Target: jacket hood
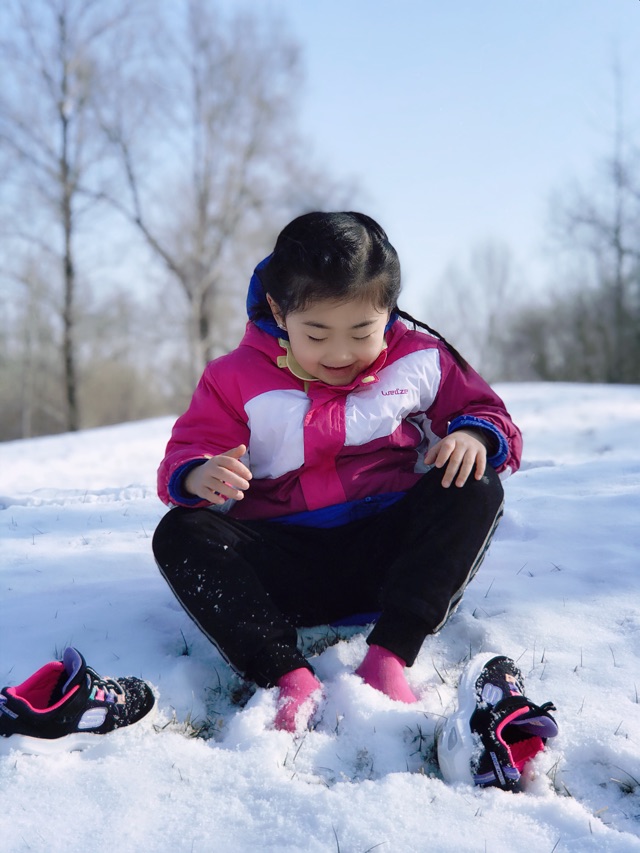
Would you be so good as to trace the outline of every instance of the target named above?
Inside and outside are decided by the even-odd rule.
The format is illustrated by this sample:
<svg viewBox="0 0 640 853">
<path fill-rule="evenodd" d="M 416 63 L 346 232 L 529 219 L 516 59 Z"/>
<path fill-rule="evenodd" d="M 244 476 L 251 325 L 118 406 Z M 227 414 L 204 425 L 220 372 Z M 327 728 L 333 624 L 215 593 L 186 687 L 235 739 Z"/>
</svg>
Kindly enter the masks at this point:
<svg viewBox="0 0 640 853">
<path fill-rule="evenodd" d="M 257 319 L 253 319 L 253 315 L 257 310 L 268 306 L 266 298 L 266 292 L 260 274 L 272 257 L 271 253 L 256 266 L 250 280 L 246 303 L 246 308 L 248 317 L 258 328 L 276 338 L 282 338 L 288 341 L 288 333 L 279 327 L 269 310 L 268 317 L 261 317 Z"/>
<path fill-rule="evenodd" d="M 255 324 L 258 328 L 276 338 L 288 341 L 289 337 L 286 331 L 278 326 L 270 311 L 268 313 L 268 317 L 261 317 L 254 320 L 252 315 L 259 309 L 268 307 L 265 290 L 260 274 L 272 258 L 272 253 L 256 266 L 250 280 L 246 303 L 246 308 L 249 320 Z M 395 312 L 391 312 L 389 320 L 385 328 L 386 333 L 399 317 Z"/>
</svg>

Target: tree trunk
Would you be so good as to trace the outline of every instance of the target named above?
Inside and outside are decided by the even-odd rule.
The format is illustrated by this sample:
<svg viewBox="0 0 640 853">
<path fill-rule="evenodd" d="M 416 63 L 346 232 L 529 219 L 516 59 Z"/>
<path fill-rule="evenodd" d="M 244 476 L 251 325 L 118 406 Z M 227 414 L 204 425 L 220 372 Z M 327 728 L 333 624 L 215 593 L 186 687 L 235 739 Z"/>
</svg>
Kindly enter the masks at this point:
<svg viewBox="0 0 640 853">
<path fill-rule="evenodd" d="M 64 304 L 62 317 L 63 321 L 63 358 L 67 412 L 67 430 L 74 431 L 79 430 L 79 414 L 77 396 L 77 383 L 75 359 L 74 334 L 75 267 L 73 262 L 70 200 L 65 196 L 64 209 L 64 232 L 65 245 L 63 262 L 64 268 Z"/>
<path fill-rule="evenodd" d="M 61 126 L 60 177 L 62 201 L 61 207 L 64 247 L 62 260 L 64 289 L 62 317 L 63 327 L 63 339 L 62 346 L 66 407 L 66 426 L 68 431 L 75 431 L 79 429 L 79 416 L 77 396 L 77 383 L 75 359 L 75 331 L 74 327 L 75 287 L 75 269 L 72 244 L 73 230 L 72 200 L 73 192 L 70 161 L 69 142 L 69 122 L 68 113 L 69 79 L 67 61 L 66 36 L 66 18 L 62 14 L 59 19 L 61 54 L 61 100 L 59 106 L 59 111 Z"/>
</svg>

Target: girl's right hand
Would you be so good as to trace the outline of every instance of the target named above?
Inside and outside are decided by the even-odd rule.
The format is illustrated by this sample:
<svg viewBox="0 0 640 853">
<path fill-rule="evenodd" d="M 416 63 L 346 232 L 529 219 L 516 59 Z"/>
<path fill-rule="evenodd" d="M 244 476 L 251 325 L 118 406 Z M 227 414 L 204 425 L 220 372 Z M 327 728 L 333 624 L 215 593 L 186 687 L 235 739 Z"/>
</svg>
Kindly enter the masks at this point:
<svg viewBox="0 0 640 853">
<path fill-rule="evenodd" d="M 220 505 L 228 499 L 241 500 L 244 496 L 244 491 L 248 489 L 252 475 L 249 469 L 239 460 L 246 453 L 247 449 L 245 445 L 240 445 L 222 454 L 212 457 L 204 463 L 193 468 L 185 478 L 184 487 L 189 493 L 210 503 Z"/>
</svg>

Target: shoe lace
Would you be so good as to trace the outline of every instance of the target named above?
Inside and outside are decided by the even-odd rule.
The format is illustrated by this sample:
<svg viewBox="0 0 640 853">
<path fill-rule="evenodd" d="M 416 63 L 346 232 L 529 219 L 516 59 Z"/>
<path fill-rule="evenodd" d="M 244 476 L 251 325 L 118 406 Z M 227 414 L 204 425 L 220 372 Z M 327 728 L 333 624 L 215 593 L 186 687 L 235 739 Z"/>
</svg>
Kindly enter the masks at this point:
<svg viewBox="0 0 640 853">
<path fill-rule="evenodd" d="M 125 692 L 121 685 L 113 678 L 102 676 L 90 667 L 87 666 L 86 670 L 91 680 L 92 686 L 101 689 L 112 701 L 116 701 L 118 697 L 125 697 Z"/>
</svg>

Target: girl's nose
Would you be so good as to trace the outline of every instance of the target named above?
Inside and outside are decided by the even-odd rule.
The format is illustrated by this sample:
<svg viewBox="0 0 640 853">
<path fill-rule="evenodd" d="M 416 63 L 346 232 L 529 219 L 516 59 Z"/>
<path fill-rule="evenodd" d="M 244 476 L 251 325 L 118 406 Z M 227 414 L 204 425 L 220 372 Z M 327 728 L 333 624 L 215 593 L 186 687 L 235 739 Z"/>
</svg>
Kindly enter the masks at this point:
<svg viewBox="0 0 640 853">
<path fill-rule="evenodd" d="M 350 350 L 346 348 L 340 351 L 333 350 L 327 360 L 328 366 L 335 367 L 351 364 L 354 360 L 353 355 Z"/>
</svg>

